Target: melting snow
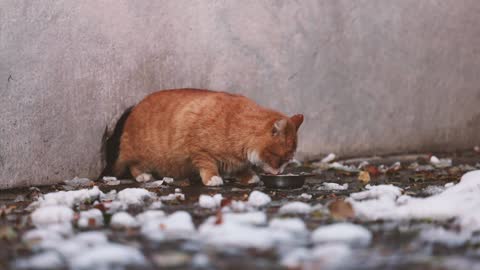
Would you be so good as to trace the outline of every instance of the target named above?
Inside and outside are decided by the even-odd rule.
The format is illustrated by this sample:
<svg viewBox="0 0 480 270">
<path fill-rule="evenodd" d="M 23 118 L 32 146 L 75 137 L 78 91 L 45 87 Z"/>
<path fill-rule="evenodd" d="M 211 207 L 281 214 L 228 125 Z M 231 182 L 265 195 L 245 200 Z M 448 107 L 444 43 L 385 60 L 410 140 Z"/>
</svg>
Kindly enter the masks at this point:
<svg viewBox="0 0 480 270">
<path fill-rule="evenodd" d="M 400 189 L 392 186 L 388 188 L 376 189 L 371 188 L 367 191 L 351 194 L 349 201 L 351 202 L 357 217 L 368 220 L 389 219 L 418 219 L 429 218 L 437 220 L 446 220 L 452 218 L 456 218 L 459 225 L 464 229 L 471 231 L 480 229 L 480 196 L 480 170 L 465 173 L 458 184 L 450 187 L 441 193 L 425 198 L 417 198 L 402 196 L 400 198 Z M 358 200 L 369 199 L 362 201 Z"/>
<path fill-rule="evenodd" d="M 60 205 L 71 207 L 83 202 L 93 201 L 104 195 L 96 185 L 91 189 L 84 189 L 72 191 L 64 191 L 54 192 L 46 194 L 35 203 L 33 203 L 41 207 L 43 206 Z"/>
<path fill-rule="evenodd" d="M 185 195 L 182 193 L 177 192 L 175 193 L 169 194 L 165 196 L 161 196 L 159 199 L 162 201 L 166 201 L 181 200 L 185 200 Z"/>
<path fill-rule="evenodd" d="M 289 202 L 284 205 L 278 210 L 280 214 L 309 214 L 312 208 L 310 205 L 303 202 Z"/>
<path fill-rule="evenodd" d="M 256 225 L 262 225 L 267 223 L 267 217 L 265 213 L 264 212 L 256 211 L 258 212 L 237 213 L 224 213 L 223 216 L 223 220 L 227 222 L 231 222 L 238 223 Z"/>
<path fill-rule="evenodd" d="M 344 243 L 356 246 L 366 246 L 370 244 L 372 237 L 372 233 L 367 229 L 359 225 L 348 223 L 338 223 L 319 227 L 313 231 L 312 236 L 312 241 L 317 244 L 322 243 L 328 243 L 332 242 L 337 243 Z"/>
<path fill-rule="evenodd" d="M 394 199 L 395 198 L 401 195 L 402 189 L 390 184 L 391 185 L 379 185 L 375 186 L 367 185 L 365 188 L 368 190 L 362 192 L 354 193 L 351 194 L 350 197 L 356 200 L 375 199 L 375 198 L 386 197 Z"/>
<path fill-rule="evenodd" d="M 420 232 L 419 237 L 421 241 L 431 243 L 436 243 L 445 245 L 449 247 L 458 247 L 463 245 L 467 243 L 472 237 L 472 233 L 467 231 L 459 232 L 450 231 L 443 228 L 429 228 Z"/>
<path fill-rule="evenodd" d="M 101 211 L 98 209 L 94 208 L 86 211 L 81 211 L 80 214 L 78 222 L 78 226 L 81 228 L 94 227 L 98 227 L 103 226 L 104 222 L 103 219 L 103 215 Z"/>
<path fill-rule="evenodd" d="M 314 268 L 309 268 L 307 264 L 306 269 L 318 269 L 319 265 L 321 265 L 323 269 L 329 269 L 336 268 L 347 263 L 351 261 L 352 253 L 352 249 L 347 245 L 338 243 L 336 244 L 321 245 L 316 247 L 312 250 L 311 254 L 313 258 L 311 267 L 316 267 Z"/>
<path fill-rule="evenodd" d="M 73 210 L 66 206 L 61 206 L 63 205 L 57 206 L 53 205 L 51 206 L 47 206 L 36 209 L 31 215 L 32 223 L 38 227 L 47 226 L 52 224 L 67 223 L 72 221 L 74 217 L 74 213 Z"/>
<path fill-rule="evenodd" d="M 329 154 L 323 158 L 320 162 L 323 163 L 329 163 L 333 161 L 336 157 L 337 156 L 333 153 L 331 153 Z"/>
<path fill-rule="evenodd" d="M 300 195 L 299 194 L 299 198 L 307 200 L 310 200 L 313 196 L 311 194 L 303 193 Z"/>
<path fill-rule="evenodd" d="M 148 222 L 152 220 L 161 219 L 165 217 L 166 216 L 164 212 L 160 210 L 148 210 L 144 212 L 137 215 L 136 218 L 141 224 Z"/>
<path fill-rule="evenodd" d="M 359 172 L 359 171 L 355 166 L 351 165 L 346 165 L 336 162 L 329 164 L 328 167 L 329 169 L 333 169 L 338 170 L 349 172 Z"/>
<path fill-rule="evenodd" d="M 119 212 L 114 214 L 111 218 L 110 225 L 115 228 L 128 228 L 137 227 L 139 224 L 137 220 L 127 212 Z"/>
<path fill-rule="evenodd" d="M 117 199 L 124 204 L 129 205 L 143 205 L 146 201 L 155 197 L 155 194 L 148 191 L 148 190 L 141 188 L 129 188 L 121 190 L 119 193 L 118 191 Z"/>
<path fill-rule="evenodd" d="M 118 269 L 119 267 L 132 266 L 145 266 L 147 263 L 145 258 L 141 252 L 137 249 L 132 247 L 113 243 L 100 245 L 89 248 L 81 252 L 70 260 L 70 266 L 72 269 L 85 270 L 95 269 L 99 270 Z"/>
<path fill-rule="evenodd" d="M 95 231 L 80 233 L 75 236 L 68 239 L 64 239 L 57 234 L 54 233 L 47 237 L 45 234 L 38 231 L 31 231 L 24 236 L 24 240 L 32 239 L 39 239 L 38 236 L 42 236 L 41 240 L 36 249 L 42 252 L 29 258 L 16 260 L 15 264 L 16 268 L 50 269 L 55 268 L 67 268 L 76 270 L 91 269 L 118 269 L 127 266 L 142 266 L 146 265 L 146 261 L 140 251 L 135 248 L 123 245 L 108 242 L 106 235 L 104 233 Z"/>
<path fill-rule="evenodd" d="M 427 186 L 427 187 L 423 189 L 423 192 L 429 195 L 433 195 L 438 194 L 444 191 L 445 189 L 445 187 L 439 186 Z"/>
<path fill-rule="evenodd" d="M 162 187 L 164 181 L 162 180 L 158 180 L 156 181 L 143 183 L 145 184 L 141 185 L 145 188 L 158 188 Z"/>
<path fill-rule="evenodd" d="M 452 160 L 450 159 L 439 159 L 435 156 L 432 156 L 430 159 L 430 163 L 436 167 L 439 168 L 444 168 L 452 166 Z"/>
<path fill-rule="evenodd" d="M 342 185 L 338 184 L 339 183 L 334 183 L 324 182 L 321 187 L 318 188 L 318 190 L 347 190 L 348 188 L 348 184 L 346 183 Z"/>
<path fill-rule="evenodd" d="M 61 268 L 64 264 L 62 257 L 56 252 L 52 251 L 48 251 L 43 253 L 38 254 L 26 259 L 21 259 L 16 261 L 15 266 L 16 269 L 56 269 Z"/>
<path fill-rule="evenodd" d="M 168 184 L 170 184 L 174 182 L 174 179 L 169 177 L 165 177 L 161 180 Z"/>
<path fill-rule="evenodd" d="M 215 194 L 214 196 L 206 195 L 203 194 L 199 196 L 199 203 L 200 207 L 205 208 L 213 208 L 220 207 L 221 203 L 221 202 L 223 198 L 221 194 Z"/>
<path fill-rule="evenodd" d="M 70 180 L 65 180 L 64 183 L 69 186 L 74 187 L 82 187 L 89 186 L 94 184 L 94 182 L 87 178 L 80 178 L 76 177 Z"/>
<path fill-rule="evenodd" d="M 273 218 L 269 223 L 269 227 L 273 229 L 277 229 L 286 230 L 290 232 L 297 233 L 304 233 L 308 232 L 305 224 L 302 219 L 296 218 L 286 218 L 282 219 L 278 218 Z"/>
<path fill-rule="evenodd" d="M 195 228 L 191 217 L 189 213 L 184 211 L 178 211 L 173 213 L 167 217 L 163 217 L 159 216 L 148 220 L 142 225 L 141 231 L 143 235 L 151 240 L 157 241 L 161 241 L 169 239 L 186 239 L 194 237 Z"/>
<path fill-rule="evenodd" d="M 283 228 L 274 229 L 266 227 L 259 227 L 255 226 L 260 220 L 253 219 L 255 220 L 246 219 L 246 214 L 242 218 L 238 218 L 240 214 L 225 214 L 223 220 L 220 224 L 216 224 L 216 218 L 214 217 L 208 218 L 199 228 L 199 236 L 202 241 L 208 245 L 220 247 L 226 247 L 253 248 L 264 250 L 269 249 L 275 246 L 275 244 L 295 241 L 295 235 L 290 231 Z"/>
<path fill-rule="evenodd" d="M 352 249 L 348 245 L 340 243 L 333 243 L 326 245 L 320 245 L 311 250 L 304 248 L 298 248 L 290 252 L 285 253 L 282 257 L 281 262 L 282 265 L 290 269 L 336 269 L 351 261 L 352 253 Z"/>
<path fill-rule="evenodd" d="M 265 205 L 271 202 L 271 197 L 266 194 L 262 192 L 255 190 L 251 192 L 248 199 L 248 203 L 253 206 L 258 207 L 264 206 Z"/>
</svg>

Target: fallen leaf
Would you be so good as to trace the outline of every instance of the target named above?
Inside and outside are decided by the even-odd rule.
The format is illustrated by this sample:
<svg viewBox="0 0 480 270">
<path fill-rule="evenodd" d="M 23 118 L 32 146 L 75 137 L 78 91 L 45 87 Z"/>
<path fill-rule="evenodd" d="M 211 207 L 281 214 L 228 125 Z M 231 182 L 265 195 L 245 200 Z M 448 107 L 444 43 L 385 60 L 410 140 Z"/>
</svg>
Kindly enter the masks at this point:
<svg viewBox="0 0 480 270">
<path fill-rule="evenodd" d="M 216 216 L 216 218 L 215 225 L 219 225 L 223 223 L 223 216 L 221 210 L 218 210 Z"/>
<path fill-rule="evenodd" d="M 380 174 L 380 172 L 378 168 L 374 165 L 368 165 L 364 167 L 363 170 L 367 172 L 373 177 L 374 177 Z"/>
<path fill-rule="evenodd" d="M 351 204 L 347 202 L 342 199 L 337 199 L 329 204 L 328 207 L 331 216 L 335 219 L 339 219 L 341 220 L 353 218 L 355 217 L 354 211 Z"/>
<path fill-rule="evenodd" d="M 400 162 L 396 162 L 389 167 L 388 168 L 386 173 L 394 173 L 400 170 L 402 167 Z"/>
<path fill-rule="evenodd" d="M 410 182 L 411 181 L 416 182 L 424 181 L 426 177 L 425 176 L 424 174 L 416 174 L 409 177 Z"/>
<path fill-rule="evenodd" d="M 96 226 L 96 222 L 95 218 L 89 218 L 88 221 L 88 227 L 93 228 L 97 227 Z"/>
<path fill-rule="evenodd" d="M 368 171 L 361 171 L 360 173 L 359 171 L 358 180 L 359 180 L 365 183 L 366 183 L 370 182 L 371 178 L 370 179 L 370 175 Z"/>
<path fill-rule="evenodd" d="M 224 198 L 221 200 L 221 204 L 220 206 L 222 207 L 230 205 L 232 202 L 232 200 L 230 199 Z"/>
<path fill-rule="evenodd" d="M 105 212 L 107 209 L 105 205 L 103 204 L 105 203 L 99 203 L 93 206 L 93 207 L 100 210 L 100 211 Z"/>
<path fill-rule="evenodd" d="M 3 205 L 5 206 L 0 207 L 0 217 L 5 216 L 9 214 L 15 209 L 16 209 L 16 206 L 14 205 L 7 206 Z"/>
<path fill-rule="evenodd" d="M 11 240 L 16 239 L 17 235 L 16 231 L 11 227 L 9 226 L 4 226 L 0 227 L 0 239 L 7 240 Z"/>
</svg>

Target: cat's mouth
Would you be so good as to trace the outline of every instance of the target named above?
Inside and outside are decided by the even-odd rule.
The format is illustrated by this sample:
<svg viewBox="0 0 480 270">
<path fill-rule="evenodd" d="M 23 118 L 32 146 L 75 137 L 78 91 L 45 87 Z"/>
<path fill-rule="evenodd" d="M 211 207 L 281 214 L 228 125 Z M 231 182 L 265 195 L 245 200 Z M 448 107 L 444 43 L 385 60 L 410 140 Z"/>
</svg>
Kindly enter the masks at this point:
<svg viewBox="0 0 480 270">
<path fill-rule="evenodd" d="M 267 164 L 263 164 L 262 168 L 264 172 L 269 173 L 267 174 L 277 175 L 283 173 L 283 172 L 288 165 L 290 163 L 288 162 L 284 164 L 280 167 L 281 168 L 275 169 L 273 168 Z"/>
<path fill-rule="evenodd" d="M 264 165 L 262 169 L 263 169 L 263 171 L 269 174 L 277 175 L 281 173 L 280 169 L 274 169 L 271 167 L 267 165 Z"/>
</svg>

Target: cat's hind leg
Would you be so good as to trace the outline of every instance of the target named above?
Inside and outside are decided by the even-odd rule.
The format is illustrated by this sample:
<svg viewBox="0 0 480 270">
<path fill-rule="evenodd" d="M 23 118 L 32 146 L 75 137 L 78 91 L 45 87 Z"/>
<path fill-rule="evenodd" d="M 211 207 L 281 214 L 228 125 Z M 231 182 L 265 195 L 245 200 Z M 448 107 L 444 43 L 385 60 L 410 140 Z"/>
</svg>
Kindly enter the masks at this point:
<svg viewBox="0 0 480 270">
<path fill-rule="evenodd" d="M 217 165 L 216 164 L 215 160 L 212 159 L 208 157 L 203 156 L 199 156 L 193 159 L 193 161 L 194 166 L 198 169 L 201 178 L 204 185 L 209 186 L 218 186 L 223 185 L 223 179 L 220 177 Z"/>
<path fill-rule="evenodd" d="M 134 177 L 137 182 L 147 182 L 153 179 L 153 178 L 152 174 L 145 172 L 145 170 L 143 170 L 141 166 L 137 165 L 132 165 L 129 167 L 131 175 Z"/>
<path fill-rule="evenodd" d="M 254 184 L 258 183 L 260 180 L 257 174 L 250 168 L 246 168 L 242 170 L 241 170 L 236 173 L 235 174 L 235 178 L 239 180 L 241 184 L 245 185 Z"/>
</svg>

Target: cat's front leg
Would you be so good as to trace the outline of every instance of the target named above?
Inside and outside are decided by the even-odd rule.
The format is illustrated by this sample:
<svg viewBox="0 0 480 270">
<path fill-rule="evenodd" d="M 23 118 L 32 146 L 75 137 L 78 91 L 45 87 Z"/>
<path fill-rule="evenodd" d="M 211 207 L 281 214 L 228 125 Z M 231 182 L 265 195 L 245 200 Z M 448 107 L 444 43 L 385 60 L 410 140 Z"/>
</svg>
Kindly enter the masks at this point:
<svg viewBox="0 0 480 270">
<path fill-rule="evenodd" d="M 209 186 L 218 186 L 223 185 L 223 180 L 219 175 L 218 167 L 217 166 L 215 160 L 212 159 L 207 157 L 200 156 L 193 159 L 193 163 L 198 170 L 201 178 L 204 185 Z"/>
<path fill-rule="evenodd" d="M 258 183 L 260 180 L 257 174 L 250 168 L 246 168 L 236 173 L 235 176 L 240 182 L 240 183 L 245 185 L 254 184 Z"/>
</svg>

